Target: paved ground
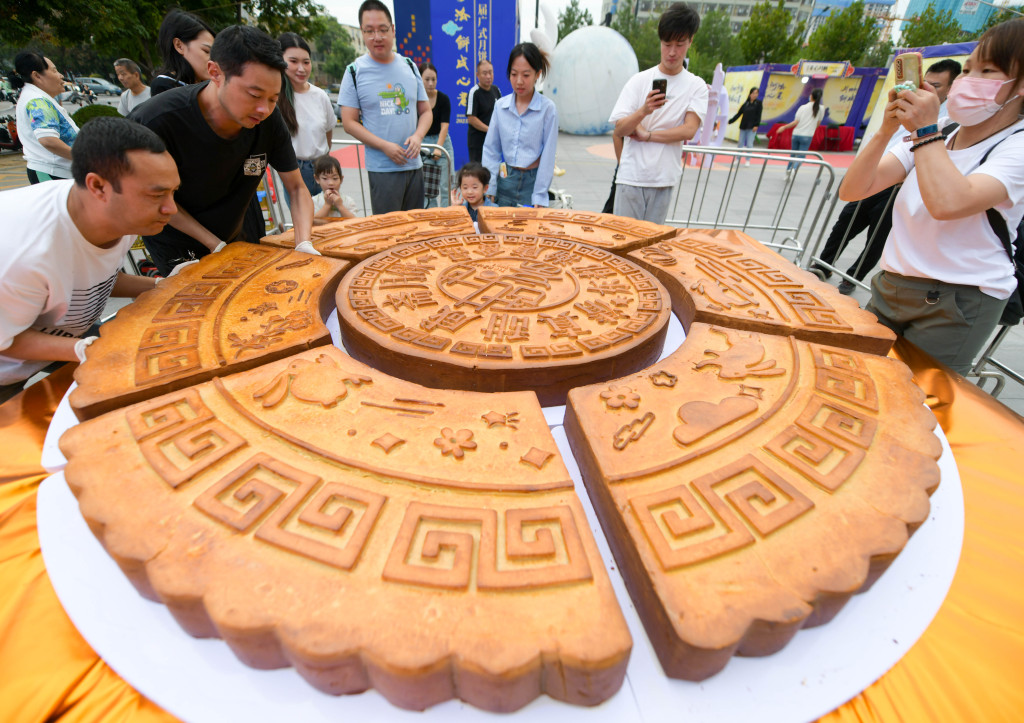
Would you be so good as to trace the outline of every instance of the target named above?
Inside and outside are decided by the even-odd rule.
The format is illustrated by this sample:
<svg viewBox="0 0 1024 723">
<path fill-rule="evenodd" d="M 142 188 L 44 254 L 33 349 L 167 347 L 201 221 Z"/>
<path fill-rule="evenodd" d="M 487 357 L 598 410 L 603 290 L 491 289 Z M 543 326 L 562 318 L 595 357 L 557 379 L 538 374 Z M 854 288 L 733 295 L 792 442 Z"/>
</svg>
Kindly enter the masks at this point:
<svg viewBox="0 0 1024 723">
<path fill-rule="evenodd" d="M 835 190 L 853 157 L 853 153 L 825 153 L 823 161 L 805 164 L 791 180 L 787 180 L 784 162 L 765 157 L 752 159 L 749 166 L 742 166 L 738 158 L 718 156 L 708 169 L 693 164 L 686 167 L 679 195 L 669 217 L 673 225 L 697 227 L 722 226 L 742 228 L 762 242 L 783 247 L 782 254 L 807 265 L 806 259 L 823 233 L 827 234 L 842 203 L 835 204 Z M 555 179 L 552 187 L 572 196 L 572 207 L 578 210 L 600 211 L 608 195 L 615 166 L 610 137 L 575 136 L 559 134 L 557 165 L 566 172 Z M 996 354 L 998 360 L 1024 374 L 1024 326 L 1019 325 L 1013 329 Z M 27 184 L 21 154 L 0 153 L 0 190 Z M 1024 386 L 1008 380 L 998 399 L 1020 414 L 1024 414 Z M 361 203 L 358 172 L 347 171 L 342 191 Z M 854 241 L 835 265 L 844 269 L 853 263 L 863 244 L 863 235 Z M 863 304 L 870 297 L 866 289 L 858 289 L 853 296 Z M 339 126 L 335 132 L 335 139 L 347 138 Z M 10 104 L 0 103 L 0 115 L 10 111 L 4 108 Z M 344 151 L 346 157 L 355 151 Z"/>
</svg>

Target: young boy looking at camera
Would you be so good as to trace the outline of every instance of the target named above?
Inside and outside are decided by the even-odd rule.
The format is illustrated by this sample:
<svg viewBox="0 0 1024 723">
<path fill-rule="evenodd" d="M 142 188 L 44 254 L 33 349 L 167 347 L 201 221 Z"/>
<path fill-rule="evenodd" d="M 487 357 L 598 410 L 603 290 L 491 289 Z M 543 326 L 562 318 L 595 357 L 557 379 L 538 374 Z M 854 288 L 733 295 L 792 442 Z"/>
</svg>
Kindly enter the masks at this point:
<svg viewBox="0 0 1024 723">
<path fill-rule="evenodd" d="M 314 225 L 321 225 L 334 218 L 355 218 L 355 201 L 350 197 L 339 192 L 343 179 L 343 175 L 339 162 L 332 155 L 324 155 L 317 158 L 314 164 L 314 178 L 321 188 L 322 192 L 313 197 L 314 212 Z"/>
</svg>

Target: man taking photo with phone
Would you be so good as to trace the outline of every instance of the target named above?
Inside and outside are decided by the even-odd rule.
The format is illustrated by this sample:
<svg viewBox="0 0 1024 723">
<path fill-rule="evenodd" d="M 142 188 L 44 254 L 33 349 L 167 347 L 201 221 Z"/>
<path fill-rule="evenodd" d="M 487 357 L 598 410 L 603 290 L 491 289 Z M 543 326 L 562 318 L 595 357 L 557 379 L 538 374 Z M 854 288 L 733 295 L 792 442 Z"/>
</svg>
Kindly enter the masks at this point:
<svg viewBox="0 0 1024 723">
<path fill-rule="evenodd" d="M 608 120 L 615 124 L 614 135 L 625 140 L 617 176 L 614 209 L 614 214 L 662 224 L 666 220 L 672 190 L 681 177 L 682 142 L 695 136 L 707 111 L 708 93 L 705 82 L 685 69 L 686 54 L 701 22 L 697 11 L 683 3 L 675 3 L 662 14 L 658 28 L 661 52 L 660 65 L 637 73 L 626 83 Z"/>
</svg>

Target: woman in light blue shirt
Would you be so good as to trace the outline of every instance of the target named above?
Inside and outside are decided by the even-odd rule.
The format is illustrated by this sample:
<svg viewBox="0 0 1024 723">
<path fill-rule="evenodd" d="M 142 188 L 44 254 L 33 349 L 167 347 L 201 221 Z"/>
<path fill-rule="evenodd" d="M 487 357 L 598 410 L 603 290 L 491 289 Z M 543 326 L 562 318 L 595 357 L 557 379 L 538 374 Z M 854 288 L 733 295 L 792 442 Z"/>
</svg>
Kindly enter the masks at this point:
<svg viewBox="0 0 1024 723">
<path fill-rule="evenodd" d="M 483 147 L 483 164 L 497 181 L 495 199 L 499 206 L 548 206 L 548 190 L 553 177 L 558 128 L 557 111 L 552 101 L 534 90 L 537 79 L 549 69 L 548 59 L 534 43 L 521 43 L 512 49 L 506 71 L 514 92 L 496 101 Z"/>
</svg>

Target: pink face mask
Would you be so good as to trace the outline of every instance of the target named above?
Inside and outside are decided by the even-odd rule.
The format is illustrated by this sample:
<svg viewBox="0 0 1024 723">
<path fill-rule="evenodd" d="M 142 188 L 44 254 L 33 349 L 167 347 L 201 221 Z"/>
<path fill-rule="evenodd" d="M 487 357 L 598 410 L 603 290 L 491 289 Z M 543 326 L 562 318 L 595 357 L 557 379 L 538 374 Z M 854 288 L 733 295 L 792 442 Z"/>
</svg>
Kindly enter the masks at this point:
<svg viewBox="0 0 1024 723">
<path fill-rule="evenodd" d="M 1015 96 L 1011 96 L 1004 104 L 998 104 L 995 99 L 1003 85 L 1013 82 L 1013 79 L 1004 81 L 961 75 L 953 81 L 947 100 L 947 111 L 951 119 L 963 126 L 975 126 L 989 119 L 1007 104 L 1013 100 Z"/>
</svg>

